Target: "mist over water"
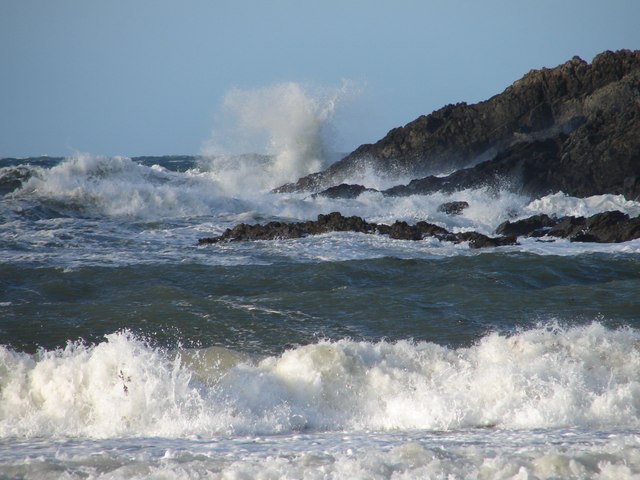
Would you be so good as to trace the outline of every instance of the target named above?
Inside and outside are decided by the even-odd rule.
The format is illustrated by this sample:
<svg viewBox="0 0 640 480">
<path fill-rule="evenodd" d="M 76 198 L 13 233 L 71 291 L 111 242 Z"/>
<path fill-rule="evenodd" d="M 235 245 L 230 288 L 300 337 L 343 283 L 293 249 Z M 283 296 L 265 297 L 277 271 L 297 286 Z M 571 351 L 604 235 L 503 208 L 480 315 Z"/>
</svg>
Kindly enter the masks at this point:
<svg viewBox="0 0 640 480">
<path fill-rule="evenodd" d="M 239 193 L 250 187 L 243 180 L 248 176 L 260 182 L 251 186 L 264 191 L 298 179 L 302 176 L 322 170 L 336 157 L 336 133 L 331 123 L 336 111 L 356 96 L 357 91 L 352 81 L 344 81 L 339 88 L 310 88 L 295 82 L 286 82 L 267 87 L 248 90 L 234 89 L 228 92 L 224 98 L 218 122 L 209 139 L 205 141 L 201 150 L 202 156 L 210 158 L 211 168 L 228 191 Z M 264 156 L 241 155 L 253 152 Z"/>
</svg>

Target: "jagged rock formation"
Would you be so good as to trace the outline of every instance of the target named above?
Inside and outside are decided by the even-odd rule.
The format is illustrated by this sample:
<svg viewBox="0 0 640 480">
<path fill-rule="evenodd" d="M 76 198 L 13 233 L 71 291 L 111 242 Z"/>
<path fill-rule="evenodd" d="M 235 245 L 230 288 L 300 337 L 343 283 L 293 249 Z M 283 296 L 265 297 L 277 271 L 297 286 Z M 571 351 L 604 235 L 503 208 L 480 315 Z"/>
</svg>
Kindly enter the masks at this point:
<svg viewBox="0 0 640 480">
<path fill-rule="evenodd" d="M 391 225 L 370 223 L 357 216 L 346 217 L 337 212 L 318 216 L 316 221 L 296 222 L 274 222 L 253 225 L 242 223 L 224 231 L 221 236 L 199 239 L 200 245 L 245 241 L 294 239 L 331 232 L 354 232 L 368 234 L 382 234 L 394 239 L 416 241 L 431 237 L 456 243 L 469 242 L 470 248 L 498 247 L 508 245 L 517 245 L 517 237 L 548 237 L 565 238 L 577 242 L 618 243 L 640 238 L 640 217 L 632 218 L 620 211 L 610 211 L 597 214 L 587 218 L 570 216 L 557 219 L 541 214 L 514 222 L 506 221 L 495 230 L 498 237 L 490 237 L 477 232 L 467 232 L 453 233 L 439 226 L 423 221 L 411 225 L 403 221 L 396 221 Z"/>
<path fill-rule="evenodd" d="M 546 236 L 551 237 L 567 238 L 571 241 L 581 242 L 614 243 L 624 242 L 640 238 L 640 217 L 631 218 L 625 213 L 618 211 L 607 211 L 587 218 L 570 216 L 556 219 L 543 214 L 538 215 L 514 222 L 505 222 L 496 228 L 496 233 L 500 235 L 508 235 L 538 237 Z"/>
<path fill-rule="evenodd" d="M 372 168 L 385 175 L 410 175 L 417 179 L 406 185 L 398 186 L 383 192 L 388 195 L 405 195 L 439 190 L 452 191 L 478 186 L 507 187 L 536 197 L 561 190 L 571 195 L 584 196 L 607 193 L 623 194 L 628 198 L 640 198 L 640 51 L 623 50 L 599 54 L 589 64 L 577 57 L 553 69 L 533 70 L 504 91 L 488 100 L 472 105 L 462 103 L 447 106 L 390 132 L 377 143 L 364 145 L 326 170 L 301 178 L 298 182 L 280 187 L 276 192 L 319 191 L 343 183 L 345 179 L 366 168 Z M 432 176 L 455 171 L 449 176 Z"/>
<path fill-rule="evenodd" d="M 258 224 L 252 225 L 243 223 L 225 231 L 219 237 L 203 238 L 199 240 L 199 245 L 241 241 L 292 239 L 332 232 L 353 232 L 369 234 L 382 234 L 394 239 L 407 240 L 421 240 L 428 237 L 433 237 L 446 241 L 450 241 L 455 243 L 468 242 L 471 248 L 495 247 L 515 244 L 516 240 L 514 236 L 502 236 L 494 238 L 475 232 L 452 233 L 442 227 L 422 221 L 414 225 L 410 225 L 403 221 L 397 221 L 391 225 L 370 223 L 357 216 L 345 217 L 338 212 L 334 212 L 327 215 L 318 215 L 317 221 L 296 222 L 292 223 L 278 222 L 270 222 L 264 225 Z"/>
</svg>

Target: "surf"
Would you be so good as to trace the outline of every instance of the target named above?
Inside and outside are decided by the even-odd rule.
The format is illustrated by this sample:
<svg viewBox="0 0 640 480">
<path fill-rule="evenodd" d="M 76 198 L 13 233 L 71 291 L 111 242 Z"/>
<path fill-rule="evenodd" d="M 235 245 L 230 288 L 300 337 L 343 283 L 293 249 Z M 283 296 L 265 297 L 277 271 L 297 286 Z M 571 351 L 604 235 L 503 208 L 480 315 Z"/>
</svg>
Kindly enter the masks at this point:
<svg viewBox="0 0 640 480">
<path fill-rule="evenodd" d="M 228 193 L 266 192 L 285 182 L 292 181 L 302 176 L 319 171 L 338 159 L 335 133 L 332 122 L 337 112 L 358 94 L 354 82 L 344 80 L 339 87 L 315 87 L 291 81 L 253 89 L 234 88 L 226 93 L 214 127 L 208 139 L 204 141 L 201 149 L 202 163 L 211 165 L 210 170 L 223 180 Z M 248 152 L 254 152 L 263 156 L 243 156 Z M 247 188 L 247 177 L 253 182 L 252 188 Z"/>
<path fill-rule="evenodd" d="M 458 430 L 472 428 L 528 429 L 545 428 L 636 428 L 640 426 L 639 383 L 635 375 L 640 365 L 640 332 L 630 328 L 609 329 L 598 322 L 583 326 L 563 327 L 551 324 L 508 334 L 488 333 L 470 347 L 451 348 L 428 342 L 398 341 L 360 342 L 349 340 L 327 341 L 291 348 L 276 356 L 253 357 L 220 348 L 186 352 L 157 348 L 127 331 L 107 335 L 103 342 L 91 345 L 75 342 L 63 348 L 29 355 L 0 347 L 0 437 L 103 438 L 154 436 L 180 438 L 196 435 L 253 435 L 350 430 L 357 431 Z"/>
</svg>

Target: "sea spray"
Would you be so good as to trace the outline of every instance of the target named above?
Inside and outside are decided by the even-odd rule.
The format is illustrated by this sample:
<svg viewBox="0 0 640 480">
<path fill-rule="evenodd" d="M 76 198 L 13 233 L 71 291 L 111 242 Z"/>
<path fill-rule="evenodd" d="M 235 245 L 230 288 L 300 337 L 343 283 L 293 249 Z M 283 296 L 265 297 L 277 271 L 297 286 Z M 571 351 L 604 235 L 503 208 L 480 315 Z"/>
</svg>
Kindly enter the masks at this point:
<svg viewBox="0 0 640 480">
<path fill-rule="evenodd" d="M 31 167 L 31 175 L 20 188 L 11 193 L 10 197 L 17 200 L 38 201 L 41 207 L 48 206 L 62 214 L 72 216 L 105 216 L 119 218 L 152 219 L 206 215 L 214 211 L 241 210 L 245 208 L 237 200 L 223 197 L 212 182 L 198 174 L 172 171 L 158 165 L 147 166 L 137 163 L 126 157 L 106 157 L 79 153 L 65 159 L 51 168 Z"/>
<path fill-rule="evenodd" d="M 4 196 L 5 205 L 27 215 L 28 203 L 37 202 L 35 216 L 46 216 L 48 210 L 54 215 L 90 217 L 103 216 L 119 219 L 152 220 L 204 217 L 221 223 L 217 228 L 223 230 L 235 222 L 256 221 L 263 219 L 307 220 L 316 218 L 318 214 L 339 211 L 345 215 L 358 215 L 371 222 L 391 224 L 397 220 L 413 223 L 424 220 L 454 231 L 475 230 L 490 236 L 500 223 L 541 213 L 552 215 L 590 215 L 609 210 L 619 210 L 632 216 L 640 215 L 640 202 L 626 200 L 623 196 L 605 195 L 579 199 L 558 193 L 535 200 L 507 191 L 497 193 L 484 189 L 470 189 L 448 194 L 438 192 L 428 195 L 414 195 L 406 197 L 388 197 L 376 192 L 365 192 L 355 199 L 333 199 L 303 195 L 275 195 L 263 191 L 264 182 L 271 182 L 274 157 L 262 155 L 243 155 L 235 157 L 202 158 L 185 171 L 170 170 L 160 165 L 144 165 L 126 157 L 104 157 L 85 154 L 76 154 L 52 166 L 5 167 L 3 173 L 9 176 L 20 175 L 21 186 Z M 439 204 L 464 199 L 470 206 L 457 216 L 450 216 L 438 210 Z"/>
<path fill-rule="evenodd" d="M 567 195 L 562 192 L 558 192 L 532 201 L 526 206 L 523 213 L 529 213 L 533 214 L 542 213 L 559 216 L 581 216 L 588 217 L 602 212 L 618 210 L 628 214 L 631 218 L 640 215 L 640 202 L 626 199 L 623 195 L 615 195 L 611 194 L 599 195 L 583 198 L 578 198 Z"/>
<path fill-rule="evenodd" d="M 287 182 L 294 181 L 300 177 L 324 169 L 334 158 L 335 140 L 331 122 L 338 108 L 357 93 L 352 82 L 345 80 L 339 88 L 312 89 L 295 82 L 287 82 L 250 90 L 233 89 L 227 93 L 223 101 L 220 125 L 216 125 L 212 134 L 202 147 L 202 154 L 213 164 L 211 171 L 216 173 L 227 192 L 243 193 L 269 190 Z M 251 159 L 248 155 L 238 156 L 243 152 L 255 152 L 269 157 L 253 157 L 257 167 L 251 172 Z M 248 174 L 253 182 L 252 189 L 247 184 Z M 234 175 L 233 162 L 239 165 Z"/>
<path fill-rule="evenodd" d="M 192 352 L 188 361 L 182 361 L 182 354 L 154 348 L 127 332 L 109 335 L 98 345 L 69 344 L 66 348 L 30 356 L 0 348 L 0 437 L 63 436 L 109 438 L 117 436 L 171 436 L 235 434 L 270 434 L 300 431 L 373 430 L 386 431 L 422 429 L 447 430 L 494 426 L 503 429 L 578 427 L 633 428 L 640 426 L 640 382 L 636 376 L 640 366 L 640 332 L 627 328 L 611 330 L 598 323 L 580 327 L 543 326 L 511 335 L 489 334 L 471 347 L 453 349 L 426 342 L 383 342 L 325 341 L 288 350 L 279 356 L 269 356 L 260 361 L 224 351 L 207 352 L 199 362 Z"/>
<path fill-rule="evenodd" d="M 75 343 L 68 344 L 66 348 L 53 351 L 41 351 L 33 357 L 1 348 L 2 370 L 2 394 L 0 430 L 3 436 L 58 436 L 104 438 L 122 435 L 151 434 L 180 435 L 188 426 L 192 413 L 202 411 L 201 399 L 190 384 L 190 373 L 180 367 L 180 357 L 172 359 L 126 332 L 107 336 L 105 342 L 92 346 Z"/>
</svg>

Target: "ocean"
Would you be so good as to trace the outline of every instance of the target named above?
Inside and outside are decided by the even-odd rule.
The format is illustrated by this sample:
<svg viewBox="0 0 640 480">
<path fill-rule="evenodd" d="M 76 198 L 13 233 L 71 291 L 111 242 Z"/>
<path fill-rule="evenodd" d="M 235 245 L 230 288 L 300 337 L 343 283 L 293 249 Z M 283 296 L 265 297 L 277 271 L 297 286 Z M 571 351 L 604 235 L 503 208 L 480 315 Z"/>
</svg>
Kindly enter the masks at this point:
<svg viewBox="0 0 640 480">
<path fill-rule="evenodd" d="M 184 157 L 103 157 L 79 154 L 64 158 L 4 159 L 0 168 L 0 479 L 279 479 L 425 479 L 640 478 L 640 240 L 619 244 L 574 243 L 561 239 L 520 239 L 520 245 L 479 250 L 434 239 L 406 241 L 373 234 L 333 233 L 299 239 L 198 245 L 198 238 L 215 236 L 241 222 L 300 221 L 335 211 L 380 223 L 430 221 L 455 232 L 473 230 L 490 235 L 501 222 L 542 213 L 553 215 L 588 215 L 612 209 L 639 216 L 640 204 L 612 194 L 581 199 L 558 193 L 534 200 L 511 192 L 482 190 L 392 198 L 370 191 L 350 200 L 268 192 L 305 171 L 303 166 L 287 177 L 288 163 L 267 155 Z M 352 180 L 378 188 L 401 181 L 369 172 Z M 440 203 L 459 200 L 470 204 L 459 216 L 439 212 Z"/>
</svg>

